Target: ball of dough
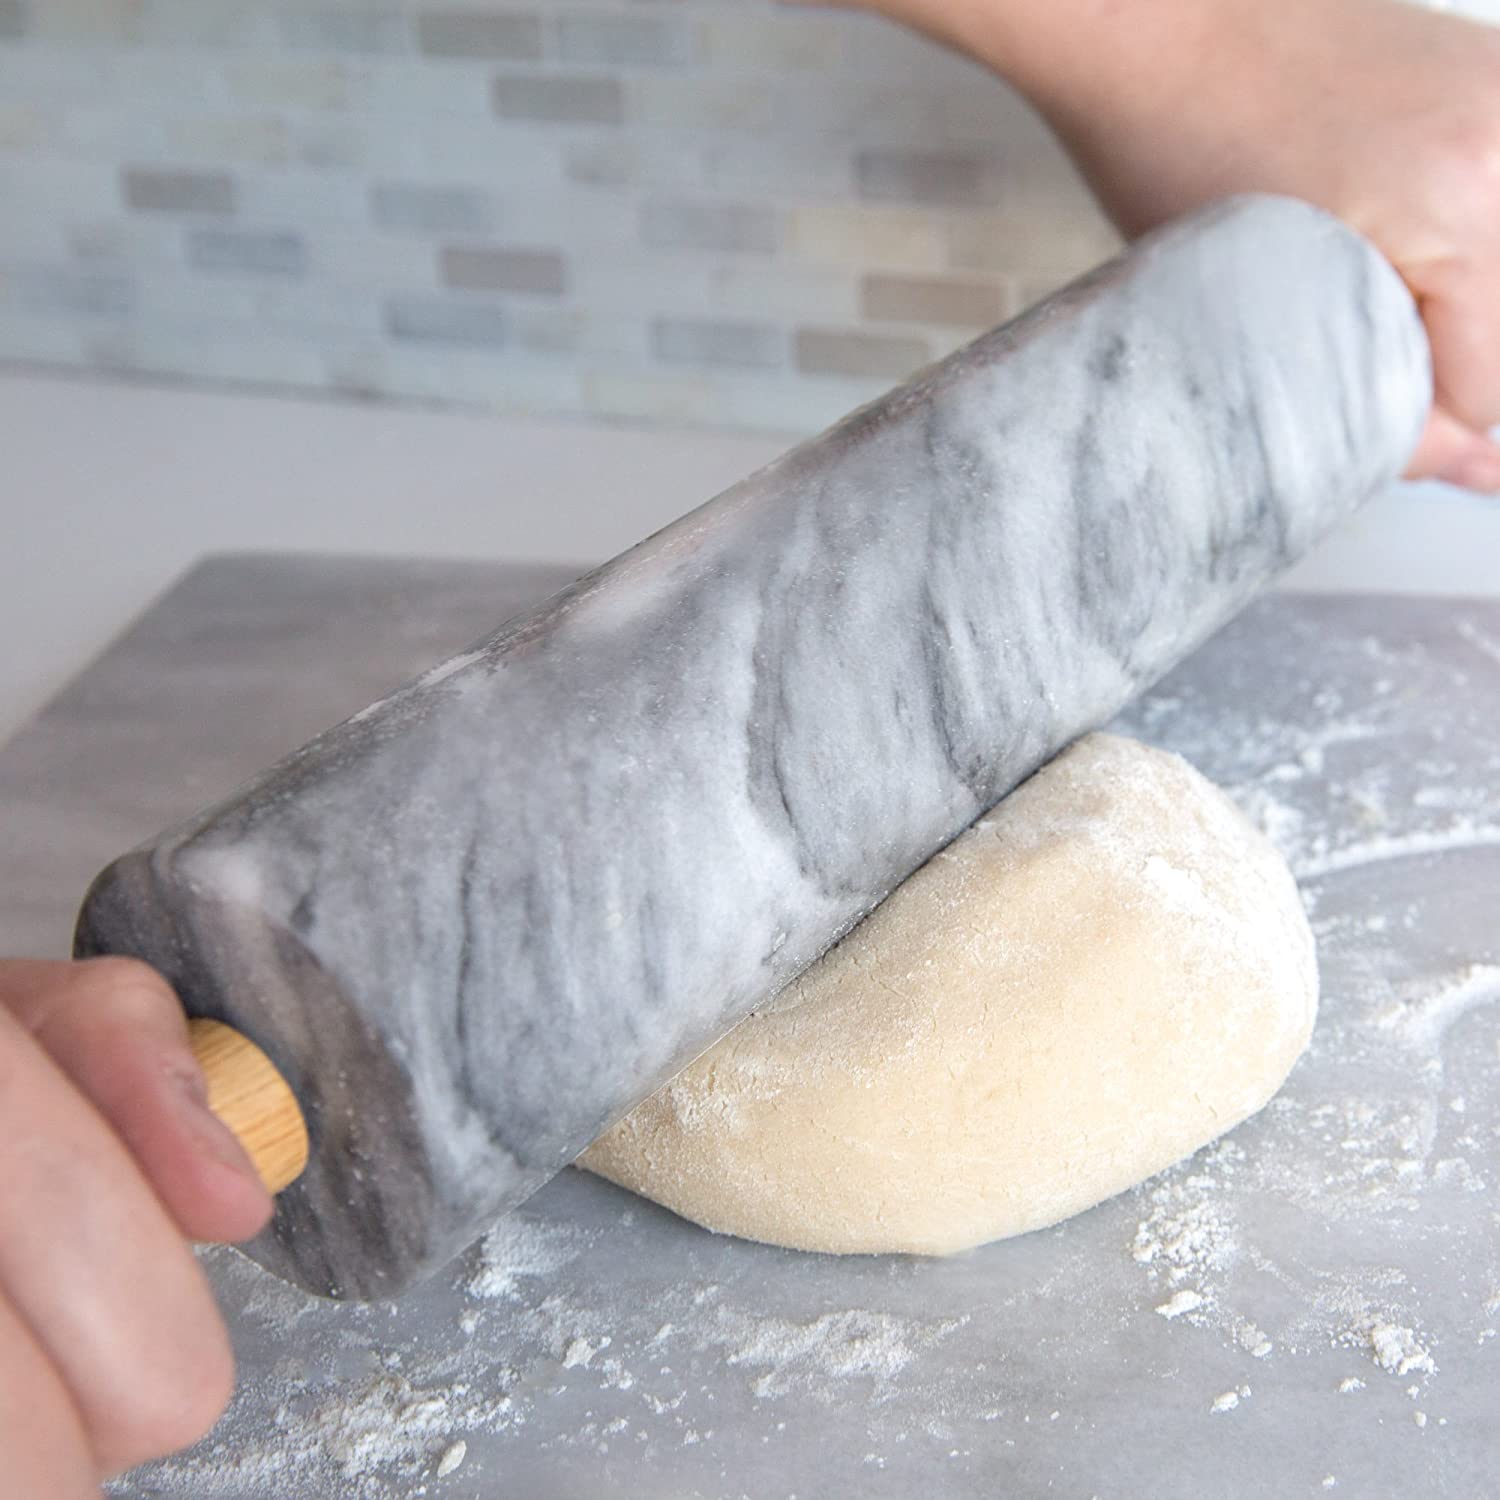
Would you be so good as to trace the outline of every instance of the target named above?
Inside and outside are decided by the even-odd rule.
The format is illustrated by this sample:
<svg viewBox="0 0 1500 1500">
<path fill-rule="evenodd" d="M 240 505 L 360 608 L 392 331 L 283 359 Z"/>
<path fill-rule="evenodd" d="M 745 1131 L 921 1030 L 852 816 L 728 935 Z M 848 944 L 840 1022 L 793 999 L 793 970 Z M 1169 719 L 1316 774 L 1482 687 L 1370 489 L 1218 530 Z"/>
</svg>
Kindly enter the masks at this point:
<svg viewBox="0 0 1500 1500">
<path fill-rule="evenodd" d="M 1314 942 L 1287 865 L 1229 800 L 1180 758 L 1124 738 L 1094 733 L 1063 753 L 917 872 L 810 970 L 602 1136 L 579 1163 L 713 1230 L 789 1247 L 828 1252 L 944 1254 L 1053 1224 L 1131 1186 L 1228 1130 L 1269 1101 L 1309 1039 L 1317 1007 Z"/>
</svg>

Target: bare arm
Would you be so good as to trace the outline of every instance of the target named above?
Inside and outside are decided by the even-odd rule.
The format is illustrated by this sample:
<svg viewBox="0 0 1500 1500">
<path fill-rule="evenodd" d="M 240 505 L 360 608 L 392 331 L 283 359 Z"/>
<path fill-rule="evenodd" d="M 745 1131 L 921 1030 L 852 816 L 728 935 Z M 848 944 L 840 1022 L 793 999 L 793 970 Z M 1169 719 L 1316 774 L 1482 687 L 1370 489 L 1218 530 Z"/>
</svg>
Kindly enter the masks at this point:
<svg viewBox="0 0 1500 1500">
<path fill-rule="evenodd" d="M 846 0 L 919 29 L 979 59 L 1010 80 L 1047 118 L 1116 222 L 1131 235 L 1225 193 L 1257 189 L 1289 193 L 1323 205 L 1366 233 L 1390 258 L 1420 300 L 1434 350 L 1439 401 L 1413 465 L 1413 474 L 1439 476 L 1477 489 L 1500 490 L 1500 448 L 1485 433 L 1500 421 L 1500 30 L 1387 0 Z"/>
</svg>

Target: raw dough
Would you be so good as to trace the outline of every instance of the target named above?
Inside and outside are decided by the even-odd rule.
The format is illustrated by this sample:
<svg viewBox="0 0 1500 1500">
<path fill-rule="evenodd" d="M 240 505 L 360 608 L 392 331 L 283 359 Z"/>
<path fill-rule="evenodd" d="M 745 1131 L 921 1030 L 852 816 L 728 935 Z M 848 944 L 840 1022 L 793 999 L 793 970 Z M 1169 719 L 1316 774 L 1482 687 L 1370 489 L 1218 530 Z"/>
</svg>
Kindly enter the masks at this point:
<svg viewBox="0 0 1500 1500">
<path fill-rule="evenodd" d="M 918 872 L 814 967 L 601 1137 L 579 1163 L 713 1230 L 814 1251 L 945 1254 L 1054 1223 L 1136 1183 L 1226 1131 L 1268 1102 L 1307 1043 L 1315 1017 L 1318 982 L 1313 940 L 1287 865 L 1228 799 L 1180 758 L 1120 737 L 1094 733 L 1070 748 Z"/>
</svg>

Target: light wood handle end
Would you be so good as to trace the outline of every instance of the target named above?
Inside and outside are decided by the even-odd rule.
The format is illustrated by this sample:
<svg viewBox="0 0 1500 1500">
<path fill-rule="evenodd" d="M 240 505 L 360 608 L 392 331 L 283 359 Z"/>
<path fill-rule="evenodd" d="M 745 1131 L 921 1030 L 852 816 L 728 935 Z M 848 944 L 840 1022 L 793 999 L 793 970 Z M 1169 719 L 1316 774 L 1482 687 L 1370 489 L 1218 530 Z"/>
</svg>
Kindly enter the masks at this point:
<svg viewBox="0 0 1500 1500">
<path fill-rule="evenodd" d="M 308 1164 L 309 1142 L 305 1121 L 293 1092 L 265 1053 L 247 1037 L 221 1022 L 199 1018 L 189 1021 L 190 1043 L 206 1078 L 209 1108 L 229 1127 L 249 1155 L 268 1191 L 275 1195 L 294 1181 Z"/>
</svg>

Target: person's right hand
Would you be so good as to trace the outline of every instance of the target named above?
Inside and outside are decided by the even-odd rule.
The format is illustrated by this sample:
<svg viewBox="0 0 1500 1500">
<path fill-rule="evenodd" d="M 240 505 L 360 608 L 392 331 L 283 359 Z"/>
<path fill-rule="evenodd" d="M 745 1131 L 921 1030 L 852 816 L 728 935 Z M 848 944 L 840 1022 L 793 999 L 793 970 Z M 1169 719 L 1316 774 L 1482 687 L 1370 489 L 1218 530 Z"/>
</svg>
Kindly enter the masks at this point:
<svg viewBox="0 0 1500 1500">
<path fill-rule="evenodd" d="M 236 1139 L 205 1107 L 203 1078 L 189 1047 L 184 1015 L 170 987 L 152 968 L 130 960 L 99 959 L 81 963 L 0 960 L 0 1470 L 4 1495 L 33 1500 L 96 1500 L 102 1479 L 194 1441 L 216 1421 L 232 1390 L 233 1364 L 226 1332 L 187 1239 L 237 1241 L 258 1232 L 270 1215 L 270 1200 Z"/>
</svg>

